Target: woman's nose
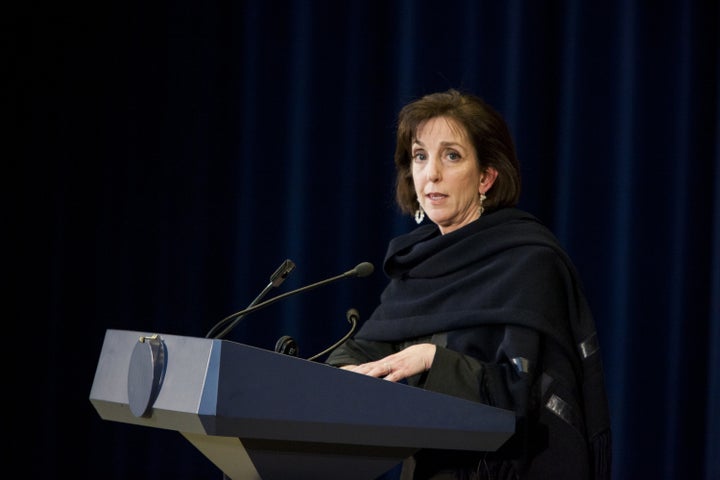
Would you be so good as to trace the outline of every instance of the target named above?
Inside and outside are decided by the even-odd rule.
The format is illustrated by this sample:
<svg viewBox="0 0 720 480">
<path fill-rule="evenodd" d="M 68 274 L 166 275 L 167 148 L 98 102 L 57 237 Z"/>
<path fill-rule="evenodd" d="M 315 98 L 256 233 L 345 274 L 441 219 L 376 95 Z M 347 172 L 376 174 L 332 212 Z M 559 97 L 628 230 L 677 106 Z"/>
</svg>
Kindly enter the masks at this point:
<svg viewBox="0 0 720 480">
<path fill-rule="evenodd" d="M 438 161 L 434 160 L 430 160 L 427 164 L 426 177 L 428 181 L 435 182 L 439 180 L 441 175 L 440 172 L 440 166 Z"/>
</svg>

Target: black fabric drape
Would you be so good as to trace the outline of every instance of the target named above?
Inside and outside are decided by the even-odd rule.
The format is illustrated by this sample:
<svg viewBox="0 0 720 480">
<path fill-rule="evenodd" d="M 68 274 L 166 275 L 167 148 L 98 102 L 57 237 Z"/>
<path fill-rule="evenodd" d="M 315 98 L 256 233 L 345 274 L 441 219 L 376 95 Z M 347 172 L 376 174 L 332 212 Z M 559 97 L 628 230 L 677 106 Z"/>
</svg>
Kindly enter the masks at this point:
<svg viewBox="0 0 720 480">
<path fill-rule="evenodd" d="M 341 273 L 366 260 L 380 266 L 389 239 L 414 227 L 412 220 L 400 215 L 393 202 L 394 117 L 406 100 L 454 86 L 480 95 L 507 117 L 515 139 L 523 173 L 522 207 L 552 227 L 583 278 L 602 344 L 613 430 L 613 478 L 718 478 L 720 469 L 720 245 L 719 8 L 715 1 L 610 2 L 384 1 L 253 1 L 229 2 L 61 2 L 13 6 L 3 15 L 8 87 L 3 93 L 8 130 L 4 157 L 9 164 L 10 300 L 11 322 L 22 334 L 11 339 L 20 354 L 13 400 L 32 433 L 32 463 L 21 465 L 33 479 L 65 473 L 78 478 L 221 478 L 221 473 L 177 433 L 102 421 L 87 400 L 104 334 L 109 327 L 202 337 L 219 319 L 246 306 L 262 289 L 277 266 L 288 257 L 298 266 L 277 293 Z M 363 318 L 370 314 L 386 281 L 378 270 L 369 278 L 344 280 L 249 315 L 228 338 L 271 350 L 281 335 L 295 336 L 305 359 L 324 349 L 347 332 L 346 310 L 355 306 Z"/>
</svg>

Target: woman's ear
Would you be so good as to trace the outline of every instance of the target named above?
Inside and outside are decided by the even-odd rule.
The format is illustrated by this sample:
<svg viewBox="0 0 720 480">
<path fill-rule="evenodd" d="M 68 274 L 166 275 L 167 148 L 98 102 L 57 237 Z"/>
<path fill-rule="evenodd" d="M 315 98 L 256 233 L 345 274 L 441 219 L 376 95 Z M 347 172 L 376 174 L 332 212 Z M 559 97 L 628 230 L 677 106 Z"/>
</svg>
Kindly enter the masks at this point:
<svg viewBox="0 0 720 480">
<path fill-rule="evenodd" d="M 478 190 L 480 194 L 485 194 L 492 186 L 498 175 L 498 171 L 492 167 L 487 167 L 480 178 L 480 182 Z"/>
</svg>

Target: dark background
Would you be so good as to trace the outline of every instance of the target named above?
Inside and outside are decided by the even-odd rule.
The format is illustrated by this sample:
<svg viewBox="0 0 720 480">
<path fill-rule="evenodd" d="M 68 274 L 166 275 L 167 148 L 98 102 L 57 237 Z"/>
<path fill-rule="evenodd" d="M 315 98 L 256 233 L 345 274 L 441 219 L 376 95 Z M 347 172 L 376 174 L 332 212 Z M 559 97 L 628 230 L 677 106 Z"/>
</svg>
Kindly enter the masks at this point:
<svg viewBox="0 0 720 480">
<path fill-rule="evenodd" d="M 9 311 L 6 371 L 14 383 L 5 421 L 19 423 L 17 452 L 29 452 L 32 459 L 18 464 L 26 477 L 220 479 L 222 473 L 177 432 L 103 421 L 88 399 L 105 332 L 112 328 L 202 337 L 220 319 L 246 306 L 265 287 L 272 272 L 287 257 L 298 267 L 275 294 L 345 272 L 364 260 L 377 266 L 372 277 L 346 280 L 286 300 L 248 316 L 228 338 L 270 350 L 281 335 L 295 336 L 304 358 L 323 350 L 347 332 L 346 309 L 356 307 L 364 319 L 371 314 L 386 280 L 381 270 L 387 240 L 415 226 L 393 203 L 394 126 L 398 108 L 420 95 L 453 87 L 480 94 L 506 117 L 516 140 L 524 180 L 521 207 L 540 217 L 554 230 L 580 270 L 600 333 L 614 432 L 614 479 L 716 479 L 720 474 L 720 193 L 719 9 L 717 1 L 329 1 L 128 2 L 59 2 L 7 7 L 2 19 L 8 86 L 4 89 L 7 177 Z"/>
</svg>

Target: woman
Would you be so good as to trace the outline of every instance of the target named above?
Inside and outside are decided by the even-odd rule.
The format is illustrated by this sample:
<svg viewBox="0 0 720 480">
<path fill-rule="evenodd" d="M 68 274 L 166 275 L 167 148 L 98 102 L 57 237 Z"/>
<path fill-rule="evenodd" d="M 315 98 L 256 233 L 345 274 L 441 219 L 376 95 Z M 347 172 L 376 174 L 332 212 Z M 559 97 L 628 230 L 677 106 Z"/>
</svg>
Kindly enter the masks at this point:
<svg viewBox="0 0 720 480">
<path fill-rule="evenodd" d="M 355 372 L 436 391 L 514 411 L 517 419 L 515 435 L 496 452 L 459 452 L 422 450 L 403 464 L 402 479 L 601 479 L 610 477 L 610 427 L 600 354 L 594 323 L 573 265 L 551 232 L 533 216 L 516 208 L 520 192 L 520 175 L 513 142 L 503 118 L 480 98 L 454 90 L 428 95 L 405 106 L 399 114 L 395 160 L 397 172 L 396 198 L 401 209 L 421 223 L 426 216 L 431 222 L 390 241 L 383 268 L 391 280 L 381 296 L 381 303 L 353 338 L 332 353 L 325 362 Z"/>
</svg>

